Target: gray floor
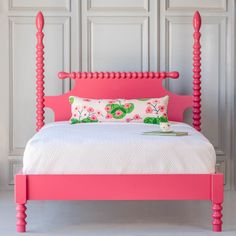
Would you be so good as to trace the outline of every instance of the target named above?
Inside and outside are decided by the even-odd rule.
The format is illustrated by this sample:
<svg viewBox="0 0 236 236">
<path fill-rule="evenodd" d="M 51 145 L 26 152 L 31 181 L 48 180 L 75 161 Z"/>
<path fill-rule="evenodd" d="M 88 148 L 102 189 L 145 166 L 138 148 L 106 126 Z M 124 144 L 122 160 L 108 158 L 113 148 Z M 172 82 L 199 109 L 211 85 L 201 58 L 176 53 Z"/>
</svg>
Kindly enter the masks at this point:
<svg viewBox="0 0 236 236">
<path fill-rule="evenodd" d="M 97 201 L 85 202 L 43 202 L 38 201 L 36 202 L 28 202 L 27 206 L 28 224 L 28 231 L 26 235 L 80 235 L 85 236 L 100 235 L 104 236 L 121 235 L 129 236 L 170 235 L 214 235 L 219 234 L 211 232 L 211 207 L 210 202 L 176 201 L 135 201 L 131 202 L 125 201 L 113 202 L 109 201 L 95 202 Z M 0 191 L 0 236 L 11 236 L 18 235 L 15 231 L 15 209 L 13 191 Z M 224 212 L 224 232 L 219 235 L 232 235 L 236 236 L 236 192 L 225 192 Z"/>
</svg>

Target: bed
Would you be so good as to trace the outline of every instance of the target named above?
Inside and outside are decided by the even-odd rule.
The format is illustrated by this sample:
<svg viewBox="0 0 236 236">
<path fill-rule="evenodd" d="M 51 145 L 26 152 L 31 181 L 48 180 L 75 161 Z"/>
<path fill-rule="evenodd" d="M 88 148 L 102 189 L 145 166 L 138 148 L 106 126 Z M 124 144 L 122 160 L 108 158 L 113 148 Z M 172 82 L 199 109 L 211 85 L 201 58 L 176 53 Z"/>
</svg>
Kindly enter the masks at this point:
<svg viewBox="0 0 236 236">
<path fill-rule="evenodd" d="M 193 94 L 189 96 L 177 95 L 165 89 L 162 84 L 164 79 L 178 79 L 179 73 L 175 71 L 170 72 L 61 72 L 57 75 L 61 79 L 69 78 L 75 81 L 74 86 L 69 92 L 59 96 L 44 96 L 44 54 L 43 35 L 44 19 L 43 15 L 40 11 L 36 18 L 37 35 L 36 58 L 36 88 L 37 92 L 36 119 L 37 132 L 27 144 L 24 155 L 22 172 L 15 176 L 15 195 L 17 218 L 16 227 L 18 232 L 26 232 L 26 204 L 28 200 L 208 200 L 212 202 L 213 231 L 220 232 L 222 228 L 223 178 L 223 174 L 215 172 L 216 155 L 212 145 L 201 133 L 201 53 L 200 36 L 201 18 L 199 12 L 195 12 L 193 19 L 194 34 L 193 55 Z M 148 124 L 112 122 L 106 123 L 89 123 L 73 125 L 67 123 L 71 115 L 70 105 L 67 99 L 71 96 L 78 96 L 84 98 L 114 99 L 119 98 L 126 99 L 160 97 L 169 95 L 168 115 L 172 126 L 177 131 L 187 131 L 190 135 L 183 137 L 146 136 L 142 133 L 154 130 L 157 125 Z M 52 108 L 55 122 L 44 125 L 44 107 Z M 193 118 L 193 127 L 183 123 L 184 113 L 187 108 L 192 108 Z"/>
</svg>

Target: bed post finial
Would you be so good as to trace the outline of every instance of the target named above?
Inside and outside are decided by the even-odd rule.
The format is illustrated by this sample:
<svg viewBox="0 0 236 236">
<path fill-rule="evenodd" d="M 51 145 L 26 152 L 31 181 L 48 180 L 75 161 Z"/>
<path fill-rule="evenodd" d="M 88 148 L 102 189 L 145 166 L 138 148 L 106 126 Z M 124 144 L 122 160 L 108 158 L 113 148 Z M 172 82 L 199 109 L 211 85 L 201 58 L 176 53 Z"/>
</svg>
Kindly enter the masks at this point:
<svg viewBox="0 0 236 236">
<path fill-rule="evenodd" d="M 193 24 L 194 32 L 193 36 L 194 40 L 193 49 L 193 125 L 196 130 L 201 131 L 201 48 L 200 39 L 201 35 L 200 31 L 201 25 L 201 19 L 200 12 L 196 11 L 193 18 Z"/>
<path fill-rule="evenodd" d="M 44 115 L 44 46 L 43 41 L 44 35 L 43 31 L 44 23 L 44 18 L 42 13 L 41 11 L 37 14 L 36 19 L 36 23 L 37 31 L 36 36 L 37 40 L 36 51 L 36 95 L 36 121 L 37 119 L 36 126 L 36 131 L 38 131 L 43 127 L 45 118 Z"/>
<path fill-rule="evenodd" d="M 44 26 L 44 17 L 41 11 L 39 11 L 36 17 L 36 26 L 38 30 L 38 31 L 42 32 L 42 30 Z"/>
</svg>

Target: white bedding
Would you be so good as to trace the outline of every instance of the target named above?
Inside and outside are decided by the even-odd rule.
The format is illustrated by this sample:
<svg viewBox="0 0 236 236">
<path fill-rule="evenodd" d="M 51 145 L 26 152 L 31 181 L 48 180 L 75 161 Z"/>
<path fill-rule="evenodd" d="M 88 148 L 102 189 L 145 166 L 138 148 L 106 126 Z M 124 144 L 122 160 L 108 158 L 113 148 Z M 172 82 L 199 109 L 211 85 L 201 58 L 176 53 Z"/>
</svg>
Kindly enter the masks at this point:
<svg viewBox="0 0 236 236">
<path fill-rule="evenodd" d="M 55 122 L 46 125 L 27 142 L 23 160 L 23 173 L 28 174 L 160 174 L 162 173 L 167 174 L 182 173 L 180 174 L 195 173 L 202 174 L 215 172 L 215 167 L 216 155 L 212 144 L 201 134 L 188 125 L 183 123 L 172 123 L 172 127 L 174 131 L 185 131 L 189 132 L 189 136 L 151 136 L 141 135 L 145 131 L 159 130 L 159 126 L 139 123 L 90 123 L 75 125 L 71 125 L 67 122 Z"/>
</svg>

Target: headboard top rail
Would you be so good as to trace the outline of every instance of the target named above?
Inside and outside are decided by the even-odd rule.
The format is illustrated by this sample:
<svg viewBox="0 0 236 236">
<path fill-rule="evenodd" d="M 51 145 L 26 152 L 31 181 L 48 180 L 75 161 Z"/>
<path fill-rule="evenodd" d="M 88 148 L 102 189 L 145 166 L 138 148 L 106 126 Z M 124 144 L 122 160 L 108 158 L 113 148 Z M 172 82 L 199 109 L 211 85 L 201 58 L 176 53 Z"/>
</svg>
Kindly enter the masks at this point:
<svg viewBox="0 0 236 236">
<path fill-rule="evenodd" d="M 100 79 L 135 79 L 140 78 L 140 79 L 144 78 L 149 79 L 164 79 L 168 78 L 177 79 L 179 78 L 179 74 L 176 70 L 172 72 L 69 72 L 71 73 L 63 72 L 59 72 L 57 76 L 61 79 L 71 78 L 72 79 L 85 79 L 89 78 Z"/>
</svg>

